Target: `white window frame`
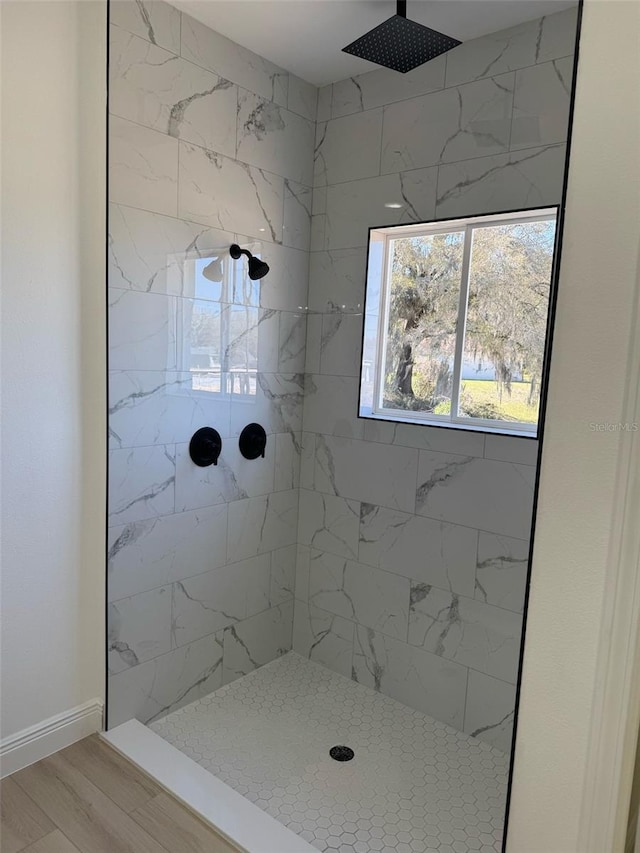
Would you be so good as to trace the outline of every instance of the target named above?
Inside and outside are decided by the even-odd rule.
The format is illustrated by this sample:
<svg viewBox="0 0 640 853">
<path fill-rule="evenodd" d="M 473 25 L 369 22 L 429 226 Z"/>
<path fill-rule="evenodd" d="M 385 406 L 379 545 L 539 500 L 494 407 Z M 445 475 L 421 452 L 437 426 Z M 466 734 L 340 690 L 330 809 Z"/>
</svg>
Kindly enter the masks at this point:
<svg viewBox="0 0 640 853">
<path fill-rule="evenodd" d="M 554 254 L 550 286 L 550 293 L 554 282 L 559 206 L 550 206 L 544 208 L 469 217 L 403 226 L 393 226 L 370 229 L 370 241 L 373 234 L 384 241 L 379 303 L 376 307 L 378 314 L 378 325 L 374 366 L 373 406 L 370 410 L 360 405 L 359 413 L 361 417 L 450 428 L 532 437 L 537 437 L 539 424 L 491 419 L 463 417 L 457 414 L 458 408 L 466 326 L 473 231 L 480 228 L 544 221 L 555 221 Z M 463 258 L 461 273 L 452 384 L 451 414 L 447 415 L 382 407 L 384 368 L 388 343 L 388 320 L 391 292 L 390 286 L 392 257 L 390 242 L 395 239 L 464 231 Z M 548 323 L 545 344 L 545 361 L 548 345 Z M 365 317 L 367 313 L 367 304 L 365 300 Z M 542 380 L 545 374 L 543 365 Z"/>
</svg>

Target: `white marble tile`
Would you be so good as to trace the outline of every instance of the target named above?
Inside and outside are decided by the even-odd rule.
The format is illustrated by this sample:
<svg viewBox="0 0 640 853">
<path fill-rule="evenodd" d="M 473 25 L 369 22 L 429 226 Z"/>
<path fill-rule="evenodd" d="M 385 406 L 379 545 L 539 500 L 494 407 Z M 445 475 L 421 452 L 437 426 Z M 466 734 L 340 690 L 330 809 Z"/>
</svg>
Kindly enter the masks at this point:
<svg viewBox="0 0 640 853">
<path fill-rule="evenodd" d="M 298 536 L 298 542 L 303 545 L 311 546 L 317 549 L 353 559 L 357 559 L 360 506 L 358 502 L 346 500 L 342 498 L 301 489 Z"/>
<path fill-rule="evenodd" d="M 464 731 L 505 753 L 509 753 L 511 748 L 516 692 L 515 686 L 483 674 L 470 670 L 467 691 Z"/>
<path fill-rule="evenodd" d="M 528 566 L 529 546 L 528 541 L 481 532 L 479 533 L 476 575 L 475 598 L 486 603 L 520 613 L 523 611 Z"/>
<path fill-rule="evenodd" d="M 325 123 L 318 123 L 316 134 L 314 164 L 314 185 L 321 186 L 380 175 L 380 152 L 383 114 L 381 108 L 333 119 Z"/>
<path fill-rule="evenodd" d="M 313 191 L 312 208 L 312 215 L 325 214 L 326 212 L 326 204 L 327 188 L 326 187 L 314 187 Z"/>
<path fill-rule="evenodd" d="M 297 544 L 296 550 L 295 587 L 295 595 L 296 601 L 308 601 L 309 577 L 310 546 Z"/>
<path fill-rule="evenodd" d="M 319 88 L 318 93 L 316 120 L 318 122 L 328 121 L 331 117 L 332 105 L 332 84 Z"/>
<path fill-rule="evenodd" d="M 294 312 L 305 310 L 307 303 L 309 256 L 308 252 L 285 246 L 265 243 L 261 257 L 270 265 L 270 271 L 259 283 L 259 303 L 261 307 L 285 311 Z"/>
<path fill-rule="evenodd" d="M 249 617 L 261 612 L 278 603 L 272 600 L 272 591 L 273 587 L 272 578 L 272 552 L 259 555 L 235 565 L 244 567 L 237 581 L 246 589 L 246 615 Z"/>
<path fill-rule="evenodd" d="M 426 584 L 412 584 L 409 623 L 408 642 L 423 649 L 476 670 L 515 684 L 519 656 L 522 626 L 522 618 L 518 614 L 471 599 L 449 593 Z"/>
<path fill-rule="evenodd" d="M 107 645 L 109 674 L 111 675 L 166 653 L 171 650 L 171 588 L 161 587 L 150 591 L 142 593 L 110 603 L 108 607 L 108 630 Z"/>
<path fill-rule="evenodd" d="M 362 441 L 330 436 L 318 436 L 316 442 L 316 462 L 315 485 L 322 492 L 356 500 L 373 502 L 380 505 L 413 513 L 415 503 L 414 485 L 418 456 L 417 450 L 389 445 L 384 446 Z"/>
<path fill-rule="evenodd" d="M 260 56 L 250 51 L 183 13 L 182 22 L 181 52 L 183 57 L 194 63 L 238 84 L 246 89 L 283 106 L 287 105 L 288 76 L 287 72 Z"/>
<path fill-rule="evenodd" d="M 265 456 L 254 460 L 246 460 L 240 452 L 237 440 L 231 439 L 223 442 L 223 448 L 216 465 L 201 467 L 194 464 L 190 456 L 188 443 L 176 445 L 176 472 L 175 495 L 176 511 L 180 512 L 206 506 L 236 501 L 271 493 L 274 487 L 275 448 L 272 444 Z"/>
<path fill-rule="evenodd" d="M 194 380 L 191 373 L 152 370 L 128 371 L 111 371 L 109 378 L 109 441 L 112 448 L 178 443 L 189 441 L 196 430 L 207 424 L 214 425 L 223 437 L 228 436 L 230 431 L 230 400 L 222 395 L 194 390 Z"/>
<path fill-rule="evenodd" d="M 229 515 L 227 553 L 229 562 L 235 562 L 282 547 L 293 544 L 296 540 L 298 513 L 298 493 L 296 489 L 286 492 L 278 492 L 263 496 L 236 501 L 229 505 Z"/>
<path fill-rule="evenodd" d="M 555 145 L 533 149 L 479 158 L 439 167 L 436 211 L 438 218 L 461 216 L 559 204 L 561 197 L 565 158 L 565 145 Z"/>
<path fill-rule="evenodd" d="M 445 85 L 449 87 L 486 77 L 493 76 L 535 64 L 537 60 L 538 46 L 542 31 L 544 19 L 536 19 L 465 42 L 447 53 Z"/>
<path fill-rule="evenodd" d="M 179 217 L 223 229 L 240 232 L 259 239 L 263 238 L 276 242 L 282 242 L 282 228 L 284 185 L 283 178 L 191 144 L 180 142 L 179 188 L 178 207 Z"/>
<path fill-rule="evenodd" d="M 305 351 L 307 316 L 306 312 L 296 313 L 282 311 L 279 316 L 279 348 L 278 371 L 284 373 L 303 373 L 305 368 L 306 349 Z"/>
<path fill-rule="evenodd" d="M 152 44 L 166 49 L 175 54 L 180 54 L 180 12 L 173 6 L 161 0 L 112 0 L 110 7 L 110 19 L 111 23 L 146 39 Z"/>
<path fill-rule="evenodd" d="M 109 361 L 111 370 L 125 370 L 174 371 L 178 370 L 177 339 L 178 315 L 176 299 L 159 294 L 148 294 L 131 290 L 109 289 Z"/>
<path fill-rule="evenodd" d="M 112 27 L 110 42 L 110 77 L 109 100 L 111 113 L 177 138 L 182 139 L 229 156 L 235 156 L 236 136 L 235 125 L 238 90 L 232 83 L 116 27 Z"/>
<path fill-rule="evenodd" d="M 318 92 L 318 88 L 314 85 L 292 74 L 289 74 L 288 85 L 288 98 L 287 105 L 288 109 L 315 123 L 316 119 Z"/>
<path fill-rule="evenodd" d="M 416 504 L 416 513 L 440 520 L 461 524 L 490 532 L 526 539 L 530 534 L 535 468 L 517 464 L 420 450 Z"/>
<path fill-rule="evenodd" d="M 309 310 L 328 313 L 336 311 L 347 312 L 362 312 L 364 303 L 367 257 L 366 248 L 350 248 L 340 250 L 315 252 L 311 254 L 309 277 Z"/>
<path fill-rule="evenodd" d="M 567 139 L 573 62 L 572 56 L 517 71 L 516 76 L 510 146 L 511 150 L 563 142 Z"/>
<path fill-rule="evenodd" d="M 207 694 L 221 686 L 222 682 L 222 665 L 223 639 L 221 633 L 200 640 L 112 676 L 109 680 L 109 727 L 113 728 L 123 722 L 135 718 L 146 724 Z"/>
<path fill-rule="evenodd" d="M 325 249 L 326 233 L 326 213 L 321 214 L 313 214 L 312 217 L 311 227 L 310 248 L 310 252 L 320 251 Z"/>
<path fill-rule="evenodd" d="M 308 252 L 310 245 L 313 189 L 285 178 L 284 188 L 283 245 Z"/>
<path fill-rule="evenodd" d="M 343 675 L 347 678 L 351 677 L 352 658 L 353 654 L 354 623 L 333 613 L 329 613 L 305 601 L 296 600 L 294 611 L 293 640 L 293 650 L 298 654 Z"/>
<path fill-rule="evenodd" d="M 124 524 L 169 514 L 174 511 L 175 465 L 175 446 L 155 446 L 112 450 L 109 455 L 109 525 Z"/>
<path fill-rule="evenodd" d="M 226 564 L 227 506 L 221 505 L 184 513 L 173 514 L 112 527 L 108 532 L 108 600 L 113 601 L 162 586 L 185 577 L 198 574 Z"/>
<path fill-rule="evenodd" d="M 313 489 L 315 480 L 315 457 L 316 437 L 314 433 L 304 431 L 301 435 L 300 458 L 300 487 L 304 489 Z"/>
<path fill-rule="evenodd" d="M 308 186 L 313 183 L 313 163 L 311 151 L 313 147 L 314 127 L 312 122 L 270 101 L 244 90 L 239 91 L 236 128 L 237 144 L 236 154 L 238 159 L 258 168 Z"/>
<path fill-rule="evenodd" d="M 334 312 L 323 316 L 320 371 L 324 375 L 359 377 L 361 368 L 362 330 L 363 314 L 350 314 Z"/>
<path fill-rule="evenodd" d="M 262 565 L 249 561 L 232 564 L 174 583 L 172 589 L 171 618 L 171 628 L 173 647 L 179 647 L 220 630 L 247 617 L 247 596 L 249 587 L 262 586 L 264 600 L 268 601 L 270 562 L 267 554 L 266 560 L 262 560 Z"/>
<path fill-rule="evenodd" d="M 429 92 L 442 88 L 444 84 L 446 57 L 442 55 L 407 73 L 399 74 L 389 69 L 383 68 L 333 83 L 332 118 L 381 106 L 399 101 L 416 98 Z"/>
<path fill-rule="evenodd" d="M 290 600 L 294 597 L 298 545 L 294 544 L 289 546 L 272 551 L 270 557 L 270 583 L 269 600 L 270 606 L 275 606 Z"/>
<path fill-rule="evenodd" d="M 293 617 L 293 600 L 265 611 L 226 629 L 224 633 L 224 663 L 223 680 L 226 684 L 244 675 L 284 654 L 291 649 Z"/>
<path fill-rule="evenodd" d="M 452 162 L 506 151 L 509 147 L 514 83 L 514 74 L 505 74 L 433 93 L 423 97 L 401 102 L 385 107 L 381 165 L 381 172 L 386 173 L 422 167 L 444 162 Z"/>
<path fill-rule="evenodd" d="M 255 394 L 233 395 L 231 406 L 231 435 L 239 435 L 247 423 L 260 422 L 268 434 L 286 432 L 299 432 L 302 427 L 302 408 L 304 385 L 304 374 L 268 374 L 258 373 L 256 377 Z"/>
<path fill-rule="evenodd" d="M 410 707 L 428 714 L 458 729 L 462 729 L 467 675 L 468 670 L 464 667 L 361 626 L 356 626 L 353 662 L 353 676 L 355 680 Z"/>
<path fill-rule="evenodd" d="M 283 491 L 299 488 L 300 477 L 301 433 L 279 433 L 272 437 L 275 442 L 275 456 L 274 491 Z"/>
<path fill-rule="evenodd" d="M 229 269 L 237 265 L 236 269 L 240 269 L 240 262 L 234 262 L 228 255 L 229 246 L 235 241 L 235 234 L 138 209 L 112 204 L 109 209 L 109 283 L 111 287 L 226 302 L 232 302 L 233 293 L 226 291 L 222 284 L 212 282 L 196 272 L 196 260 L 222 256 Z"/>
<path fill-rule="evenodd" d="M 410 172 L 346 182 L 327 189 L 327 207 L 324 245 L 317 247 L 330 250 L 346 248 L 363 247 L 368 243 L 368 228 L 412 222 L 427 221 L 434 218 L 436 195 L 436 175 L 438 170 L 434 168 L 414 170 Z M 397 209 L 391 209 L 385 206 L 390 203 L 402 205 Z"/>
<path fill-rule="evenodd" d="M 483 456 L 485 437 L 483 433 L 459 430 L 393 422 L 386 422 L 382 420 L 366 419 L 364 435 L 366 440 L 421 449 L 463 454 L 471 456 Z"/>
<path fill-rule="evenodd" d="M 358 382 L 356 377 L 329 376 L 306 374 L 303 422 L 303 429 L 308 432 L 340 436 L 347 438 L 361 438 L 363 434 L 363 421 L 357 417 Z"/>
<path fill-rule="evenodd" d="M 329 612 L 352 620 L 357 623 L 406 642 L 409 613 L 409 579 L 325 552 L 312 549 L 310 555 L 309 591 L 308 596 L 309 603 Z"/>
<path fill-rule="evenodd" d="M 578 5 L 577 2 L 572 8 L 547 16 L 542 19 L 540 36 L 537 51 L 536 62 L 543 62 L 567 56 L 574 53 L 576 36 Z"/>
<path fill-rule="evenodd" d="M 176 217 L 178 202 L 178 141 L 166 135 L 115 116 L 109 117 L 109 201 Z"/>
<path fill-rule="evenodd" d="M 484 454 L 486 458 L 529 465 L 537 465 L 538 441 L 533 439 L 520 438 L 503 435 L 497 435 L 487 434 L 485 438 L 485 449 Z"/>
<path fill-rule="evenodd" d="M 475 583 L 477 532 L 469 528 L 434 521 L 429 519 L 376 506 L 369 503 L 363 503 L 361 510 L 358 559 L 362 562 L 455 593 L 472 597 Z"/>
</svg>

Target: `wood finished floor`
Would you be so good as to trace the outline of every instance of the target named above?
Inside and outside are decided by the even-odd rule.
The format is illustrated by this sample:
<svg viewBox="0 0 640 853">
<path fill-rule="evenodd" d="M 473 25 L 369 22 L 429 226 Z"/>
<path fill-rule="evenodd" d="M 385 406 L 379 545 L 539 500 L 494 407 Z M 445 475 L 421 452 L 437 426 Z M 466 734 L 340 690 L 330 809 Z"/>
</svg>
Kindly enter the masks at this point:
<svg viewBox="0 0 640 853">
<path fill-rule="evenodd" d="M 239 853 L 238 848 L 231 845 L 174 798 L 97 736 L 93 735 L 3 780 L 0 786 L 1 813 L 0 824 L 0 853 Z"/>
</svg>

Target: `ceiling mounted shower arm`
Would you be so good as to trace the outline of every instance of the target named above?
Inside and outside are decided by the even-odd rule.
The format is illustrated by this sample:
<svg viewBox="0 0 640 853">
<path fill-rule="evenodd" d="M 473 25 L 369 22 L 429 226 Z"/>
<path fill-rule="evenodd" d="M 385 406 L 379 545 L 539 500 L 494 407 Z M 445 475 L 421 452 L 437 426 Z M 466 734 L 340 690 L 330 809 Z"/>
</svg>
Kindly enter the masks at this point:
<svg viewBox="0 0 640 853">
<path fill-rule="evenodd" d="M 407 15 L 407 0 L 397 0 L 397 7 L 396 14 L 406 19 Z"/>
</svg>

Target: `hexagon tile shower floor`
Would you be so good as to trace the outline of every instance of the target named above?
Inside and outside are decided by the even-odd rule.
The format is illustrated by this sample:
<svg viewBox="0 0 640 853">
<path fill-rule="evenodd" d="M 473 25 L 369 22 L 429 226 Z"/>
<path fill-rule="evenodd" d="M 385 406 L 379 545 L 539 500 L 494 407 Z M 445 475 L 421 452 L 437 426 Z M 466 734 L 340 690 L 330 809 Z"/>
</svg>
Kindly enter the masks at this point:
<svg viewBox="0 0 640 853">
<path fill-rule="evenodd" d="M 319 849 L 341 853 L 469 853 L 495 853 L 501 846 L 509 758 L 496 749 L 291 652 L 273 662 L 150 725 L 155 732 Z M 354 759 L 343 763 L 331 759 L 329 751 L 335 744 L 347 745 L 355 751 Z"/>
</svg>

